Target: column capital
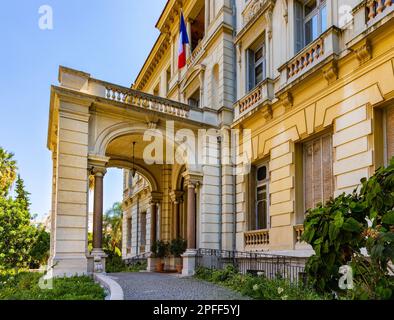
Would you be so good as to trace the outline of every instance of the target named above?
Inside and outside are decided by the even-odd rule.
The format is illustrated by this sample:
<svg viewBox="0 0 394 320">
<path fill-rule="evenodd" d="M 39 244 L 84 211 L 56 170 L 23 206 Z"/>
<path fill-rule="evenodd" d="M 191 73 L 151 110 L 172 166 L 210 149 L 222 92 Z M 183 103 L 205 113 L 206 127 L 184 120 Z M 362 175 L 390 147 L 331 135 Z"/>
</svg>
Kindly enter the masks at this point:
<svg viewBox="0 0 394 320">
<path fill-rule="evenodd" d="M 161 192 L 159 192 L 153 191 L 152 193 L 151 191 L 150 204 L 155 204 L 160 203 L 160 200 L 161 202 L 163 196 Z"/>
<path fill-rule="evenodd" d="M 89 155 L 88 158 L 88 167 L 91 174 L 95 176 L 104 176 L 106 173 L 106 167 L 110 159 L 109 157 L 106 157 L 98 155 Z"/>
<path fill-rule="evenodd" d="M 108 170 L 104 167 L 91 167 L 90 169 L 90 173 L 96 177 L 96 176 L 103 177 L 104 177 L 107 171 Z"/>
<path fill-rule="evenodd" d="M 169 195 L 170 195 L 171 201 L 175 203 L 179 203 L 181 199 L 181 198 L 184 194 L 184 191 L 176 190 L 172 190 L 174 191 L 171 191 Z"/>
<path fill-rule="evenodd" d="M 202 184 L 203 180 L 203 176 L 201 173 L 197 172 L 185 171 L 182 175 L 185 180 L 185 184 L 189 187 L 190 185 L 194 185 L 192 186 L 197 187 Z"/>
</svg>

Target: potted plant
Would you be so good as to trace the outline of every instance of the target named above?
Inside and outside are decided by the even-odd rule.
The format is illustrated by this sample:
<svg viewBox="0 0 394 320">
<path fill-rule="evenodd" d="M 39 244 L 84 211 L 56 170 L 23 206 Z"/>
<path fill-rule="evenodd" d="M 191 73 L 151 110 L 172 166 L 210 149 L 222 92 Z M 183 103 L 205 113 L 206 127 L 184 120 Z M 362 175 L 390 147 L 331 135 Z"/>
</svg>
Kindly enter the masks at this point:
<svg viewBox="0 0 394 320">
<path fill-rule="evenodd" d="M 179 238 L 171 241 L 170 246 L 170 252 L 175 258 L 175 266 L 178 273 L 181 273 L 183 268 L 181 256 L 186 250 L 187 244 L 186 240 L 182 239 L 183 238 Z"/>
<path fill-rule="evenodd" d="M 164 270 L 164 263 L 163 259 L 167 256 L 168 252 L 168 243 L 165 242 L 161 240 L 159 240 L 152 244 L 151 250 L 155 258 L 157 258 L 156 265 L 156 271 L 159 272 L 163 272 Z"/>
</svg>

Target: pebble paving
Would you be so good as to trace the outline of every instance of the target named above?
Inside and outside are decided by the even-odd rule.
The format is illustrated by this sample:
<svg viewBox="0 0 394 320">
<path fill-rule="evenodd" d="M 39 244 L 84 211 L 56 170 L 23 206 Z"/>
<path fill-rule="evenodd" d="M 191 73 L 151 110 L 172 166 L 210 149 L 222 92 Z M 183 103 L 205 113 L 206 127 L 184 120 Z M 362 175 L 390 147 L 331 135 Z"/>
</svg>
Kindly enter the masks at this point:
<svg viewBox="0 0 394 320">
<path fill-rule="evenodd" d="M 124 296 L 125 300 L 246 300 L 247 298 L 238 293 L 217 285 L 190 277 L 182 277 L 177 274 L 165 274 L 142 272 L 137 273 L 119 273 L 107 274 L 121 286 L 124 292 Z"/>
</svg>

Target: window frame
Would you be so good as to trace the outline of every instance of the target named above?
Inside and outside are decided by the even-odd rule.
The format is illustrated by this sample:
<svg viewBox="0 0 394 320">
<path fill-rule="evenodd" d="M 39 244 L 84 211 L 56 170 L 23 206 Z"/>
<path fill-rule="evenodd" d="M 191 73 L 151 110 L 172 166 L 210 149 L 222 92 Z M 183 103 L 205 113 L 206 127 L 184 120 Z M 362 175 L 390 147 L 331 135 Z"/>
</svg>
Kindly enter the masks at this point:
<svg viewBox="0 0 394 320">
<path fill-rule="evenodd" d="M 270 229 L 270 218 L 269 209 L 270 201 L 269 186 L 270 178 L 269 165 L 267 161 L 256 166 L 255 187 L 254 193 L 255 193 L 254 213 L 254 217 L 255 221 L 254 220 L 256 230 L 265 230 Z M 259 224 L 258 207 L 259 203 L 266 201 L 266 228 L 261 229 L 260 227 L 259 229 Z M 266 178 L 262 180 L 258 180 L 258 170 L 264 167 L 266 167 Z M 266 197 L 265 199 L 259 200 L 258 199 L 259 189 L 263 187 L 265 187 Z"/>
<path fill-rule="evenodd" d="M 256 41 L 245 50 L 246 59 L 246 77 L 247 93 L 253 90 L 262 82 L 267 79 L 266 60 L 266 55 L 267 57 L 265 39 L 265 33 L 256 40 Z M 256 77 L 256 69 L 261 65 L 262 67 L 262 79 L 257 82 Z M 256 52 L 261 49 L 262 51 L 262 55 L 260 59 L 255 61 Z M 252 55 L 253 57 L 253 62 L 252 64 L 250 61 Z M 252 69 L 251 66 L 253 63 L 253 67 Z M 252 70 L 252 75 L 251 73 Z"/>
<path fill-rule="evenodd" d="M 297 49 L 297 44 L 295 44 L 295 55 L 299 52 L 304 48 L 314 41 L 323 33 L 328 29 L 328 13 L 327 8 L 328 10 L 327 0 L 316 0 L 316 6 L 311 12 L 306 15 L 305 12 L 306 4 L 314 0 L 297 0 L 297 4 L 296 2 L 295 5 L 300 5 L 302 9 L 302 36 L 301 34 L 302 39 L 297 39 L 297 35 L 295 38 L 295 42 L 300 41 L 301 43 L 301 48 Z M 317 16 L 317 36 L 313 39 L 313 34 L 311 39 L 307 44 L 306 30 L 306 26 L 308 22 L 312 21 L 314 16 Z M 323 30 L 323 11 L 324 7 L 326 10 L 326 17 L 325 15 L 326 26 Z M 296 21 L 295 22 L 296 26 L 294 29 L 297 33 L 297 17 L 295 17 Z"/>
</svg>

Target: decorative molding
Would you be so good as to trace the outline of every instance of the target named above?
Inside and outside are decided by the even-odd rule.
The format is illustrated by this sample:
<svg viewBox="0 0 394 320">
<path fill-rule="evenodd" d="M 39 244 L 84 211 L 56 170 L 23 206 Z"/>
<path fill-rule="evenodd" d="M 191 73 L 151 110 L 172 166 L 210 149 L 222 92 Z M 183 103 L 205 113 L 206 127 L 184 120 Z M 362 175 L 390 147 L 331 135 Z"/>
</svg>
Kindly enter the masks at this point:
<svg viewBox="0 0 394 320">
<path fill-rule="evenodd" d="M 292 107 L 293 105 L 293 97 L 291 93 L 289 92 L 285 92 L 279 96 L 279 99 L 284 107 L 287 109 Z"/>
<path fill-rule="evenodd" d="M 272 39 L 273 20 L 273 8 L 271 5 L 266 12 L 265 15 L 265 16 L 267 23 L 267 28 L 268 38 L 271 39 Z"/>
<path fill-rule="evenodd" d="M 282 5 L 284 9 L 283 17 L 284 17 L 286 23 L 288 23 L 288 0 L 282 0 Z"/>
<path fill-rule="evenodd" d="M 273 113 L 272 106 L 270 105 L 268 105 L 264 107 L 263 108 L 261 111 L 262 115 L 266 121 L 268 121 L 272 119 L 273 117 Z"/>
<path fill-rule="evenodd" d="M 327 66 L 323 67 L 322 71 L 323 73 L 324 78 L 327 80 L 328 84 L 330 84 L 334 81 L 338 79 L 338 69 L 337 62 L 336 60 L 332 60 Z"/>
<path fill-rule="evenodd" d="M 354 51 L 358 60 L 360 64 L 360 65 L 364 63 L 372 58 L 372 47 L 369 40 L 367 39 L 365 39 L 359 46 L 354 49 Z"/>
</svg>

